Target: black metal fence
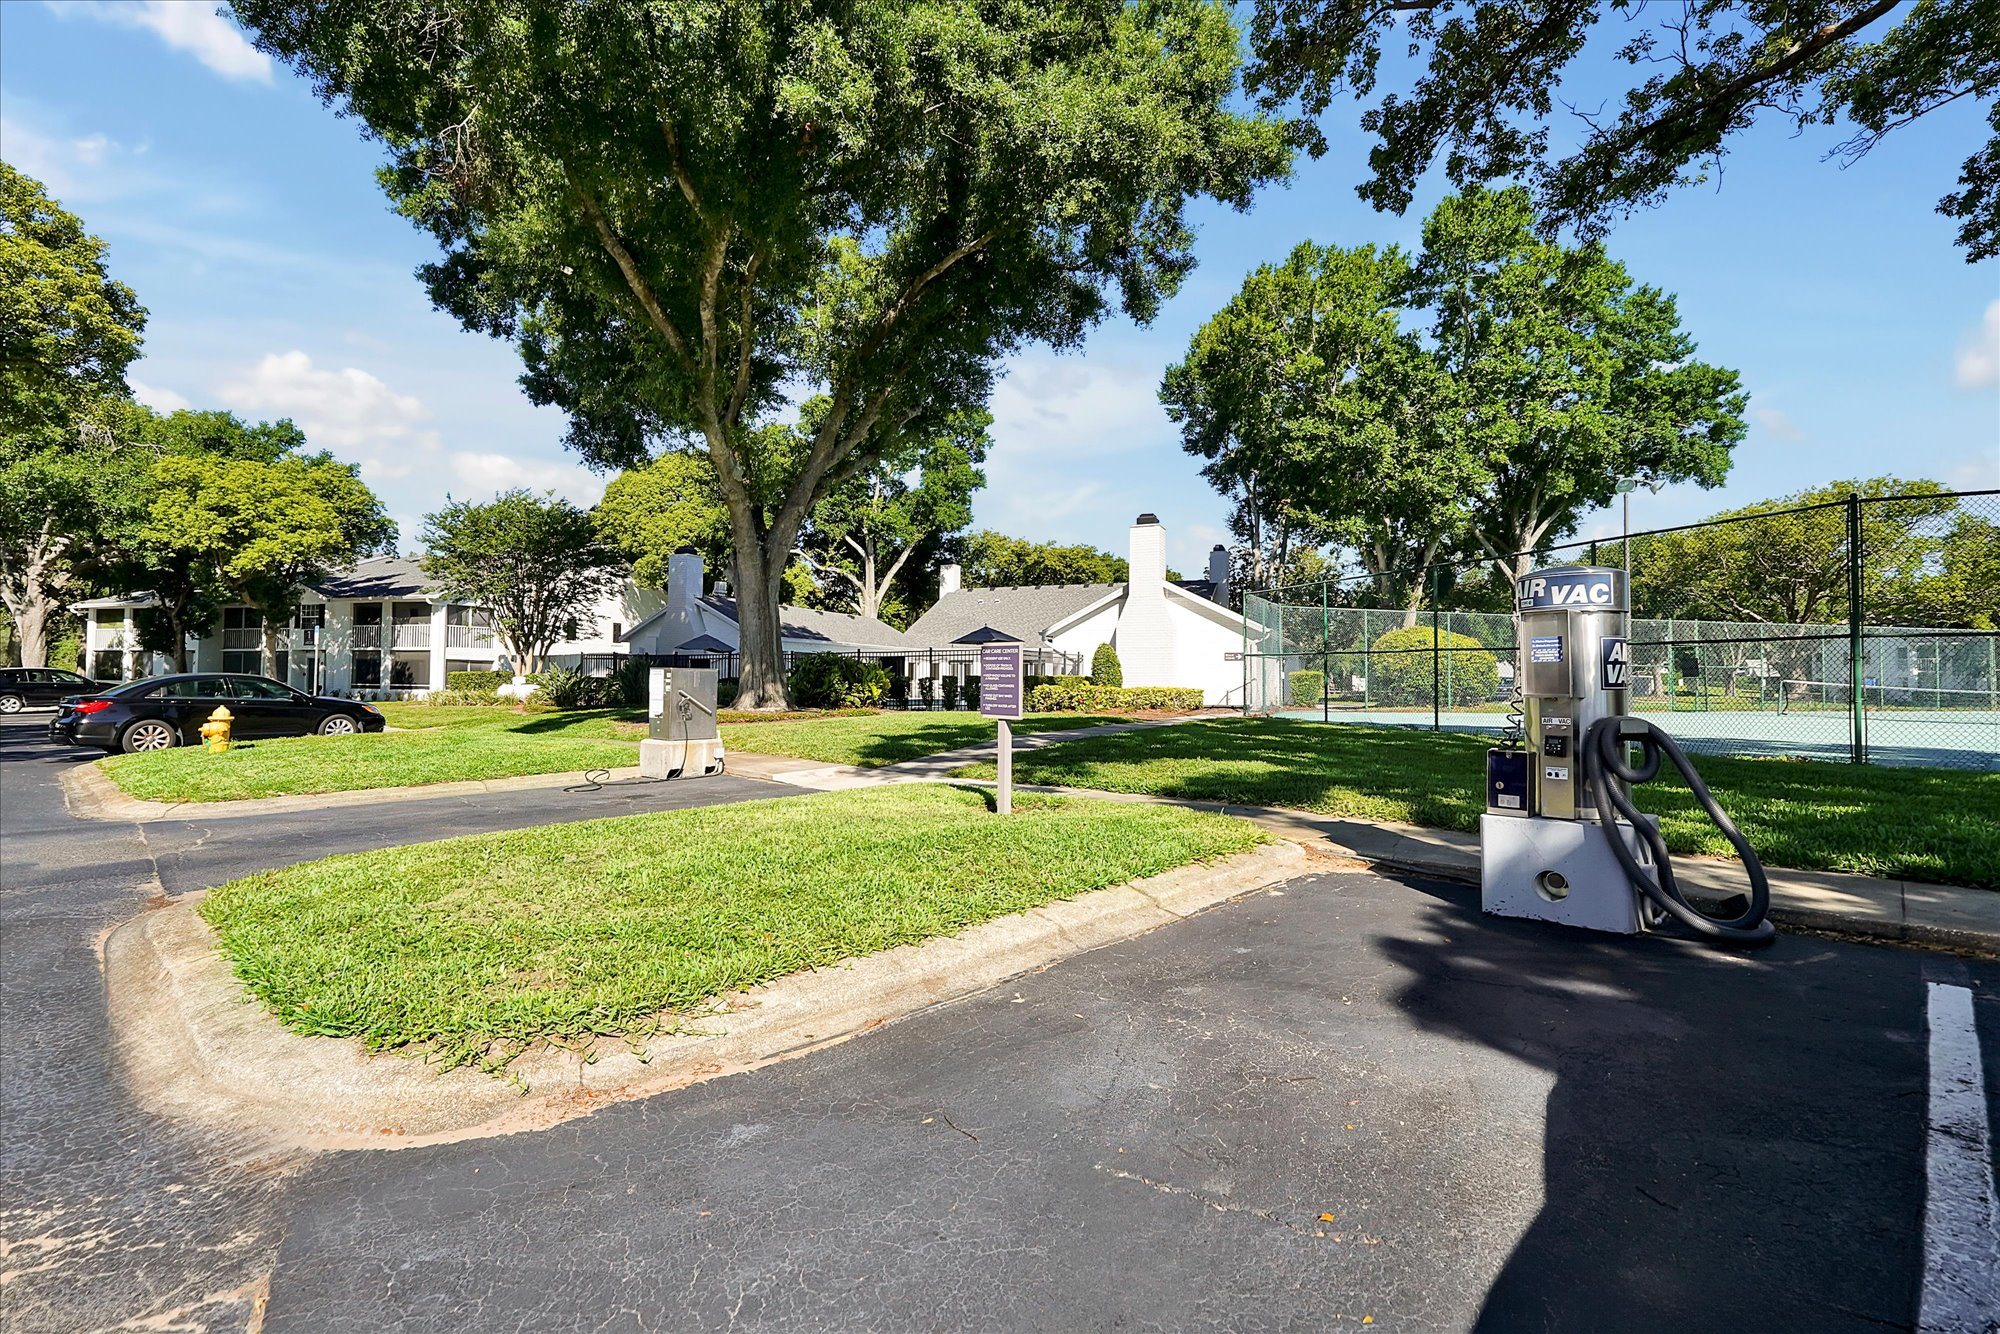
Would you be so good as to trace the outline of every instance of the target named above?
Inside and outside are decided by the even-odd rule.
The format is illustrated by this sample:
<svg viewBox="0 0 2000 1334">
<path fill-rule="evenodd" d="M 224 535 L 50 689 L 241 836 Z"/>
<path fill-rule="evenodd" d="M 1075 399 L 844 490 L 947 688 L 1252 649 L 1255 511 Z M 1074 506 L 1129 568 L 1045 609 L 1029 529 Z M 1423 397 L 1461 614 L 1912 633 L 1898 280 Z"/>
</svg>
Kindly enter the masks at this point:
<svg viewBox="0 0 2000 1334">
<path fill-rule="evenodd" d="M 1632 711 L 1656 715 L 1691 750 L 1976 769 L 2000 768 L 2000 490 L 1845 499 L 1548 548 L 1525 557 L 1523 567 L 1580 563 L 1621 566 L 1631 571 Z M 1246 593 L 1245 694 L 1252 711 L 1326 720 L 1496 733 L 1505 727 L 1516 662 L 1510 583 L 1490 561 L 1464 561 Z"/>
<path fill-rule="evenodd" d="M 827 653 L 880 666 L 889 678 L 884 703 L 898 709 L 939 709 L 976 708 L 981 665 L 980 648 L 975 647 L 911 650 L 834 649 L 784 652 L 783 658 L 787 674 L 804 658 Z M 703 655 L 671 654 L 610 655 L 604 660 L 603 671 L 614 672 L 627 661 L 641 661 L 653 666 L 709 668 L 717 671 L 720 681 L 733 682 L 739 674 L 740 655 L 734 652 Z M 1082 655 L 1024 646 L 1023 673 L 1030 683 L 1049 677 L 1083 674 L 1086 669 Z"/>
</svg>

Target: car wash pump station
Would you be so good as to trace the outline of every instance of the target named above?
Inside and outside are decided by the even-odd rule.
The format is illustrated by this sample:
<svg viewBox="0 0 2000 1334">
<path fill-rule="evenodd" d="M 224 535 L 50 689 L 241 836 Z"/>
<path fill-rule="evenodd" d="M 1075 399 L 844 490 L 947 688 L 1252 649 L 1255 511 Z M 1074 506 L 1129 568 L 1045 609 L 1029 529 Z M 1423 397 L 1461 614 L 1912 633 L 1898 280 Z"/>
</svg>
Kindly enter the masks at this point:
<svg viewBox="0 0 2000 1334">
<path fill-rule="evenodd" d="M 1716 803 L 1671 735 L 1628 713 L 1631 656 L 1627 630 L 1627 574 L 1613 567 L 1559 567 L 1533 571 L 1518 580 L 1516 590 L 1517 722 L 1503 745 L 1487 752 L 1486 811 L 1481 822 L 1482 907 L 1494 915 L 1527 918 L 1632 935 L 1671 920 L 1715 943 L 1763 944 L 1774 936 L 1766 917 L 1768 885 L 1758 856 Z M 1744 862 L 1752 890 L 1742 911 L 1714 917 L 1691 904 L 1678 887 L 1656 819 L 1641 813 L 1631 801 L 1630 787 L 1654 778 L 1663 758 L 1671 759 Z"/>
</svg>

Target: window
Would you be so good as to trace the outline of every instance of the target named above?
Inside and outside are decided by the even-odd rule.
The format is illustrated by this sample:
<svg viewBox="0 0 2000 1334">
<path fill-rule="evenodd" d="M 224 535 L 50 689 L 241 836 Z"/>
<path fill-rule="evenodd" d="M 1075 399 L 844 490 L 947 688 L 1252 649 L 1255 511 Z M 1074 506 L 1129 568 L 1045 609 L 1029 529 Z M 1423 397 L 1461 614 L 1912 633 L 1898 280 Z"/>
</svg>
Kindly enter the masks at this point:
<svg viewBox="0 0 2000 1334">
<path fill-rule="evenodd" d="M 220 700 L 233 697 L 223 679 L 218 677 L 197 677 L 165 682 L 150 692 L 150 697 L 166 699 L 213 699 Z"/>
<path fill-rule="evenodd" d="M 261 650 L 225 650 L 221 656 L 221 668 L 226 673 L 256 674 L 260 672 L 262 663 Z"/>
<path fill-rule="evenodd" d="M 357 688 L 379 688 L 382 683 L 382 660 L 379 654 L 365 653 L 354 655 L 352 666 L 352 684 Z"/>
<path fill-rule="evenodd" d="M 565 620 L 563 627 L 563 639 L 574 642 L 578 637 L 579 624 L 577 618 L 571 617 Z"/>
<path fill-rule="evenodd" d="M 290 701 L 293 697 L 292 692 L 278 682 L 256 677 L 236 677 L 228 683 L 236 697 L 249 700 L 269 700 Z"/>
<path fill-rule="evenodd" d="M 117 650 L 99 650 L 92 657 L 92 676 L 99 681 L 119 681 L 124 679 L 124 654 Z"/>
<path fill-rule="evenodd" d="M 117 609 L 96 609 L 92 615 L 96 625 L 110 627 L 122 627 L 124 620 L 124 611 Z"/>
<path fill-rule="evenodd" d="M 353 610 L 353 623 L 358 626 L 363 625 L 380 625 L 382 621 L 382 606 L 378 603 L 355 603 Z"/>
<path fill-rule="evenodd" d="M 621 622 L 613 621 L 611 629 L 611 640 L 615 642 L 621 638 L 623 627 Z"/>
</svg>

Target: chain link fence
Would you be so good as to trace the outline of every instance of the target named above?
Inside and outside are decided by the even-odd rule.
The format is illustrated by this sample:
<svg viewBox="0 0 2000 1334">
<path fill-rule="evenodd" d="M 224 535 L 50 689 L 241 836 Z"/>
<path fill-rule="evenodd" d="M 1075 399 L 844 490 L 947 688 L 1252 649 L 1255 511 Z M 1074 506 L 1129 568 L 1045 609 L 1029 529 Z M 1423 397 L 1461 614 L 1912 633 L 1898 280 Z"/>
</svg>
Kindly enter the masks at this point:
<svg viewBox="0 0 2000 1334">
<path fill-rule="evenodd" d="M 1632 712 L 1653 717 L 1692 751 L 2000 771 L 2000 491 L 1861 496 L 1613 538 L 1556 545 L 1527 557 L 1521 568 L 1571 564 L 1623 566 L 1631 571 Z M 1249 711 L 1290 717 L 1500 734 L 1508 724 L 1516 667 L 1512 588 L 1492 562 L 1469 561 L 1386 575 L 1367 574 L 1245 593 L 1244 684 Z M 1396 587 L 1414 590 L 1405 600 L 1382 595 Z"/>
</svg>

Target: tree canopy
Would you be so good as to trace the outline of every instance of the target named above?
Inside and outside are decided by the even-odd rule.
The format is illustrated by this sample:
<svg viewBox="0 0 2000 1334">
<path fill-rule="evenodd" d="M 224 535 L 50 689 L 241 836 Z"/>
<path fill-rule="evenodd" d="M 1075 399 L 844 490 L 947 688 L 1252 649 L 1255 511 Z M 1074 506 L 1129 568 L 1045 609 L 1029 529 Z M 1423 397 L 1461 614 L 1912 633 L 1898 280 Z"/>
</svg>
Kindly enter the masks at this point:
<svg viewBox="0 0 2000 1334">
<path fill-rule="evenodd" d="M 1009 536 L 990 530 L 979 530 L 964 539 L 964 586 L 989 587 L 1122 582 L 1128 578 L 1128 560 L 1085 544 L 1064 545 L 1038 542 Z"/>
<path fill-rule="evenodd" d="M 498 634 L 520 674 L 536 671 L 568 621 L 592 619 L 594 603 L 618 586 L 626 573 L 622 556 L 603 540 L 595 516 L 566 500 L 515 488 L 485 503 L 453 502 L 426 518 L 424 569 L 450 598 L 490 608 Z"/>
<path fill-rule="evenodd" d="M 118 476 L 101 438 L 85 438 L 84 421 L 102 400 L 129 396 L 123 372 L 140 350 L 146 313 L 130 288 L 107 275 L 104 243 L 49 195 L 40 183 L 0 160 L 0 599 L 14 620 L 26 666 L 46 663 L 48 620 L 59 611 L 78 540 L 101 527 L 105 482 Z"/>
<path fill-rule="evenodd" d="M 1854 130 L 1837 152 L 1852 160 L 1893 131 L 1962 97 L 1986 101 L 1994 136 L 1965 160 L 1956 190 L 1941 198 L 1939 211 L 1957 220 L 1968 261 L 2000 253 L 2000 9 L 1988 0 L 1692 0 L 1652 7 L 1606 0 L 1256 0 L 1249 82 L 1267 108 L 1295 103 L 1316 120 L 1343 94 L 1367 104 L 1359 124 L 1376 138 L 1360 195 L 1378 208 L 1403 212 L 1424 172 L 1439 161 L 1456 187 L 1510 179 L 1530 182 L 1545 221 L 1595 237 L 1616 217 L 1718 173 L 1733 138 L 1763 117 L 1790 124 L 1795 131 L 1845 123 Z M 1594 100 L 1612 79 L 1590 50 L 1608 45 L 1635 76 L 1602 104 Z M 1387 83 L 1384 53 L 1419 70 L 1406 88 Z M 1558 101 L 1580 140 L 1567 147 L 1551 132 Z M 1324 152 L 1325 137 L 1311 125 L 1301 127 L 1310 150 Z M 1564 98 L 1565 76 L 1579 73 L 1584 89 Z"/>
<path fill-rule="evenodd" d="M 669 556 L 685 547 L 699 552 L 708 571 L 726 570 L 729 558 L 729 522 L 712 467 L 706 459 L 686 451 L 669 451 L 645 466 L 621 473 L 610 481 L 595 511 L 601 532 L 631 562 L 632 578 L 641 585 L 664 589 L 667 583 Z"/>
<path fill-rule="evenodd" d="M 389 149 L 382 182 L 400 210 L 435 237 L 445 254 L 422 271 L 434 301 L 469 327 L 519 342 L 529 395 L 570 413 L 570 444 L 600 466 L 634 467 L 665 442 L 696 441 L 713 464 L 729 521 L 745 653 L 740 702 L 754 708 L 784 701 L 776 606 L 785 567 L 815 505 L 830 487 L 868 470 L 896 440 L 986 399 L 996 359 L 1028 343 L 1071 345 L 1111 310 L 1148 320 L 1192 266 L 1187 201 L 1204 195 L 1238 207 L 1287 168 L 1286 131 L 1276 120 L 1234 112 L 1239 37 L 1221 0 L 1088 0 L 1064 5 L 958 0 L 833 0 L 779 7 L 734 0 L 459 0 L 415 6 L 400 0 L 238 0 L 234 9 L 267 50 L 311 77 L 322 97 L 360 118 Z M 826 407 L 807 438 L 765 431 L 791 390 L 824 396 Z"/>
</svg>

